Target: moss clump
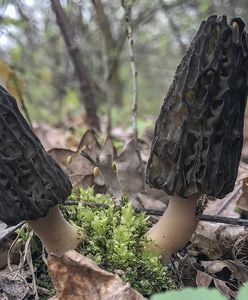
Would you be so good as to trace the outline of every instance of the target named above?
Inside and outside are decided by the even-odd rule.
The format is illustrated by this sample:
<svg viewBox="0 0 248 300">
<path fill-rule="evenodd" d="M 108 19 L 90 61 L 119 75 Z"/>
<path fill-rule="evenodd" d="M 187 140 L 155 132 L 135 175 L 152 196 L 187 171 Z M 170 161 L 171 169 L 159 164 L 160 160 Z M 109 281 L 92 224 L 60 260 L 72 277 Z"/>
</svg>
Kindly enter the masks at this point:
<svg viewBox="0 0 248 300">
<path fill-rule="evenodd" d="M 124 281 L 128 282 L 143 295 L 148 296 L 158 292 L 165 291 L 174 287 L 173 281 L 168 276 L 166 270 L 159 257 L 153 254 L 145 245 L 149 242 L 145 236 L 149 226 L 148 218 L 143 214 L 136 214 L 133 208 L 127 197 L 122 197 L 122 204 L 121 208 L 116 208 L 110 196 L 100 194 L 94 195 L 94 191 L 90 188 L 86 190 L 81 188 L 74 191 L 69 199 L 78 201 L 78 205 L 69 207 L 66 210 L 69 217 L 76 225 L 85 228 L 86 241 L 80 245 L 78 250 L 84 255 L 92 259 L 105 270 L 118 273 Z M 107 205 L 105 209 L 96 205 L 82 206 L 82 202 L 101 204 Z"/>
</svg>

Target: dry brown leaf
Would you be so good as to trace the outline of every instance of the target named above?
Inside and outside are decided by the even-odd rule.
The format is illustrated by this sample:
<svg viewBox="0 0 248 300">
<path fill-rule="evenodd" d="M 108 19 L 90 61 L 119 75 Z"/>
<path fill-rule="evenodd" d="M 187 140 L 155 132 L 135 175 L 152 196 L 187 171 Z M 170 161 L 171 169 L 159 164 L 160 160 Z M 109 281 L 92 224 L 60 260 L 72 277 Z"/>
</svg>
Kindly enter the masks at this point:
<svg viewBox="0 0 248 300">
<path fill-rule="evenodd" d="M 64 171 L 69 175 L 81 175 L 81 177 L 88 175 L 92 175 L 93 173 L 93 167 L 91 163 L 79 153 L 68 149 L 64 149 L 54 148 L 48 151 L 48 152 L 58 163 L 63 170 Z"/>
<path fill-rule="evenodd" d="M 236 287 L 232 284 L 234 277 L 238 282 L 238 287 L 243 283 L 245 278 L 244 275 L 244 271 L 238 266 L 234 263 L 230 261 L 224 261 L 218 260 L 220 261 L 205 261 L 201 263 L 205 268 L 206 272 L 197 271 L 196 282 L 198 286 L 204 287 L 215 286 L 221 293 L 225 295 L 228 299 L 235 298 L 237 295 Z"/>
<path fill-rule="evenodd" d="M 46 123 L 40 123 L 39 121 L 39 124 L 35 124 L 33 125 L 33 129 L 36 134 L 39 138 L 41 140 L 42 144 L 47 151 L 53 148 L 64 148 L 68 147 L 71 149 L 77 149 L 77 147 L 78 141 L 75 140 L 69 130 L 64 130 L 63 128 L 59 128 Z"/>
<path fill-rule="evenodd" d="M 227 297 L 227 299 L 231 299 L 236 298 L 236 297 L 238 293 L 235 291 L 234 291 L 229 287 L 228 286 L 225 281 L 217 279 L 218 278 L 215 278 L 213 279 L 214 285 L 221 293 Z"/>
<path fill-rule="evenodd" d="M 140 203 L 142 207 L 146 209 L 150 209 L 165 210 L 168 204 L 169 200 L 169 196 L 164 192 L 162 190 L 152 189 L 147 186 L 146 185 L 146 189 L 137 194 L 138 202 L 139 203 Z"/>
<path fill-rule="evenodd" d="M 34 299 L 33 298 L 34 294 L 32 290 L 26 282 L 19 280 L 11 280 L 6 277 L 0 276 L 0 299 L 22 300 Z"/>
<path fill-rule="evenodd" d="M 221 272 L 229 270 L 228 271 L 230 276 L 232 275 L 234 277 L 241 283 L 244 283 L 248 281 L 248 270 L 242 267 L 238 264 L 233 261 L 229 260 L 217 260 L 215 261 L 206 261 L 202 262 L 202 264 L 205 268 L 206 272 L 215 276 Z"/>
<path fill-rule="evenodd" d="M 131 288 L 129 284 L 124 284 L 118 275 L 107 272 L 98 267 L 96 263 L 73 250 L 71 250 L 62 257 L 57 257 L 51 254 L 48 258 L 48 264 L 49 272 L 57 292 L 57 296 L 59 300 L 114 300 L 140 300 L 144 299 L 143 296 Z"/>
<path fill-rule="evenodd" d="M 97 161 L 97 167 L 99 168 L 101 176 L 103 180 L 103 181 L 107 187 L 108 192 L 113 195 L 116 200 L 116 203 L 119 204 L 123 192 L 121 184 L 119 179 L 118 172 L 116 172 L 113 168 L 113 160 L 111 155 L 107 155 L 100 155 Z"/>
<path fill-rule="evenodd" d="M 117 151 L 115 147 L 111 138 L 109 137 L 108 136 L 104 143 L 102 147 L 101 148 L 101 153 L 100 151 L 99 156 L 109 156 L 109 155 L 111 156 L 113 161 L 116 159 L 117 155 Z"/>
<path fill-rule="evenodd" d="M 83 135 L 77 149 L 77 152 L 80 153 L 83 151 L 89 154 L 92 158 L 92 159 L 96 159 L 96 158 L 99 154 L 101 148 L 99 144 L 94 131 L 92 130 L 87 130 Z"/>
<path fill-rule="evenodd" d="M 248 235 L 248 231 L 246 228 L 238 226 L 214 224 L 205 222 L 201 222 L 198 226 L 194 235 L 193 235 L 191 240 L 194 246 L 200 251 L 207 256 L 212 260 L 223 258 L 232 259 L 232 252 L 233 246 L 236 240 L 241 236 Z"/>
<path fill-rule="evenodd" d="M 203 272 L 199 270 L 197 270 L 196 281 L 197 287 L 209 287 L 213 279 L 213 277 L 204 272 Z"/>
<path fill-rule="evenodd" d="M 109 136 L 103 145 L 100 145 L 93 131 L 87 131 L 83 136 L 78 146 L 76 151 L 65 149 L 51 149 L 49 153 L 59 164 L 69 176 L 73 186 L 94 186 L 95 191 L 99 191 L 108 192 L 113 195 L 117 204 L 119 203 L 122 193 L 128 194 L 134 205 L 149 208 L 165 208 L 168 198 L 164 192 L 151 189 L 144 184 L 144 174 L 141 173 L 145 170 L 140 170 L 140 162 L 137 154 L 135 145 L 133 139 L 127 143 L 122 152 L 118 156 L 112 140 Z M 100 172 L 100 176 L 93 178 L 93 168 L 97 167 Z"/>
<path fill-rule="evenodd" d="M 82 174 L 73 174 L 68 176 L 74 188 L 75 187 L 81 187 L 85 188 L 90 187 L 94 185 L 94 176 L 92 175 L 86 175 L 82 177 Z"/>
<path fill-rule="evenodd" d="M 72 180 L 72 184 L 76 186 L 80 186 L 80 182 L 85 188 L 89 184 L 91 187 L 94 183 L 94 179 L 92 182 L 93 170 L 93 165 L 89 160 L 82 156 L 81 152 L 84 151 L 92 156 L 93 159 L 96 159 L 100 151 L 100 147 L 93 131 L 88 130 L 83 136 L 80 142 L 76 151 L 74 151 L 67 149 L 58 148 L 54 148 L 48 151 L 48 152 L 57 162 L 64 171 L 69 175 Z"/>
<path fill-rule="evenodd" d="M 132 140 L 127 143 L 127 144 L 122 152 L 116 160 L 118 168 L 118 173 L 120 181 L 122 188 L 122 190 L 128 194 L 132 194 L 140 192 L 144 190 L 144 174 L 141 174 L 140 165 L 139 159 L 136 152 L 136 148 L 135 144 L 133 140 Z"/>
</svg>

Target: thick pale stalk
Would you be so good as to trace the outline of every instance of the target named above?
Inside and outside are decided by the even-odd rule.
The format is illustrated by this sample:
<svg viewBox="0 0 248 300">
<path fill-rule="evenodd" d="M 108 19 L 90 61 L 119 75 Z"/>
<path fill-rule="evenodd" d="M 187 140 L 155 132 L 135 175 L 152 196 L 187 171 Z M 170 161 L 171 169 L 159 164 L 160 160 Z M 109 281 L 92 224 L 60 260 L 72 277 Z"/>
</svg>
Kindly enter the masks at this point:
<svg viewBox="0 0 248 300">
<path fill-rule="evenodd" d="M 155 253 L 162 256 L 167 261 L 169 260 L 172 254 L 183 248 L 190 238 L 196 229 L 198 221 L 198 219 L 195 215 L 197 204 L 197 198 L 189 199 L 184 199 L 177 197 L 171 197 L 168 208 L 158 222 L 149 230 L 147 234 L 148 238 L 152 240 L 151 246 Z"/>
<path fill-rule="evenodd" d="M 83 230 L 79 228 L 68 223 L 64 218 L 57 205 L 48 211 L 50 212 L 44 217 L 38 219 L 34 221 L 28 221 L 28 223 L 35 233 L 41 240 L 44 244 L 48 252 L 53 253 L 58 256 L 62 256 L 67 250 L 75 249 L 80 242 L 83 241 L 84 237 Z"/>
</svg>

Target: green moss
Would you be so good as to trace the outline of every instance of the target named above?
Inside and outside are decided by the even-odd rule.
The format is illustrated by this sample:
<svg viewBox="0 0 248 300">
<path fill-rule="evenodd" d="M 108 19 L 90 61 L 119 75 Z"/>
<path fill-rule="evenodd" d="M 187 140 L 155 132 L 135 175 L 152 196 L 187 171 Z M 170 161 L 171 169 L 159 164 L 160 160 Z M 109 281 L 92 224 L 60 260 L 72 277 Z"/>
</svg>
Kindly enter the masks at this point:
<svg viewBox="0 0 248 300">
<path fill-rule="evenodd" d="M 145 247 L 148 243 L 145 234 L 150 226 L 148 217 L 144 213 L 139 214 L 135 212 L 127 196 L 122 196 L 121 207 L 116 208 L 110 196 L 102 194 L 94 194 L 93 188 L 84 189 L 81 188 L 74 190 L 69 200 L 77 201 L 78 205 L 73 206 L 61 207 L 63 213 L 66 219 L 80 227 L 84 227 L 86 238 L 84 243 L 80 244 L 77 250 L 82 254 L 94 260 L 102 268 L 110 272 L 117 272 L 125 282 L 129 282 L 132 286 L 145 296 L 149 296 L 155 293 L 163 292 L 176 287 L 173 281 L 169 276 L 166 269 L 160 259 Z M 33 236 L 30 244 L 31 248 L 33 263 L 36 270 L 35 274 L 37 283 L 40 286 L 50 290 L 53 294 L 52 285 L 47 270 L 47 268 L 42 259 L 42 244 L 36 236 Z M 25 244 L 28 240 L 30 236 L 30 228 L 27 226 L 18 231 L 19 241 Z M 89 204 L 83 206 L 85 202 Z"/>
<path fill-rule="evenodd" d="M 108 271 L 120 274 L 123 280 L 131 283 L 132 287 L 136 289 L 145 296 L 149 296 L 155 293 L 168 290 L 175 287 L 159 257 L 155 255 L 145 246 L 149 241 L 144 237 L 150 225 L 148 218 L 145 214 L 137 214 L 126 196 L 122 196 L 122 208 L 116 208 L 111 198 L 107 195 L 98 194 L 94 196 L 94 191 L 90 188 L 86 190 L 80 188 L 73 192 L 70 200 L 77 200 L 79 205 L 67 208 L 67 213 L 76 225 L 85 228 L 86 240 L 78 249 L 82 254 L 92 259 L 103 268 Z M 107 205 L 104 209 L 96 205 L 83 207 L 82 202 L 96 203 Z"/>
</svg>

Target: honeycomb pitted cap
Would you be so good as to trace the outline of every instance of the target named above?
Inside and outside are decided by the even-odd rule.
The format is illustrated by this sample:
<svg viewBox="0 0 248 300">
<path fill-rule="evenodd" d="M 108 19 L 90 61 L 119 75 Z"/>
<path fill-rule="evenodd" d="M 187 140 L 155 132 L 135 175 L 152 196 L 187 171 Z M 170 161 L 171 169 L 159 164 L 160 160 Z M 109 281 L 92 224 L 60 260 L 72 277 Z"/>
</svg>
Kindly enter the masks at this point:
<svg viewBox="0 0 248 300">
<path fill-rule="evenodd" d="M 61 169 L 52 157 L 47 154 L 41 143 L 24 118 L 19 110 L 15 100 L 4 88 L 0 86 L 0 195 L 0 220 L 9 225 L 14 225 L 24 220 L 36 220 L 37 218 L 44 217 L 53 206 L 64 202 L 71 192 L 71 184 L 67 176 Z"/>
<path fill-rule="evenodd" d="M 146 172 L 146 179 L 151 186 L 162 190 L 171 195 L 176 194 L 184 199 L 196 194 L 204 194 L 218 198 L 222 198 L 233 190 L 237 175 L 243 142 L 243 126 L 247 95 L 248 50 L 246 34 L 243 21 L 239 18 L 232 19 L 229 26 L 226 16 L 212 16 L 203 22 L 176 71 L 173 82 L 164 101 L 160 114 L 156 122 L 152 144 Z"/>
</svg>

